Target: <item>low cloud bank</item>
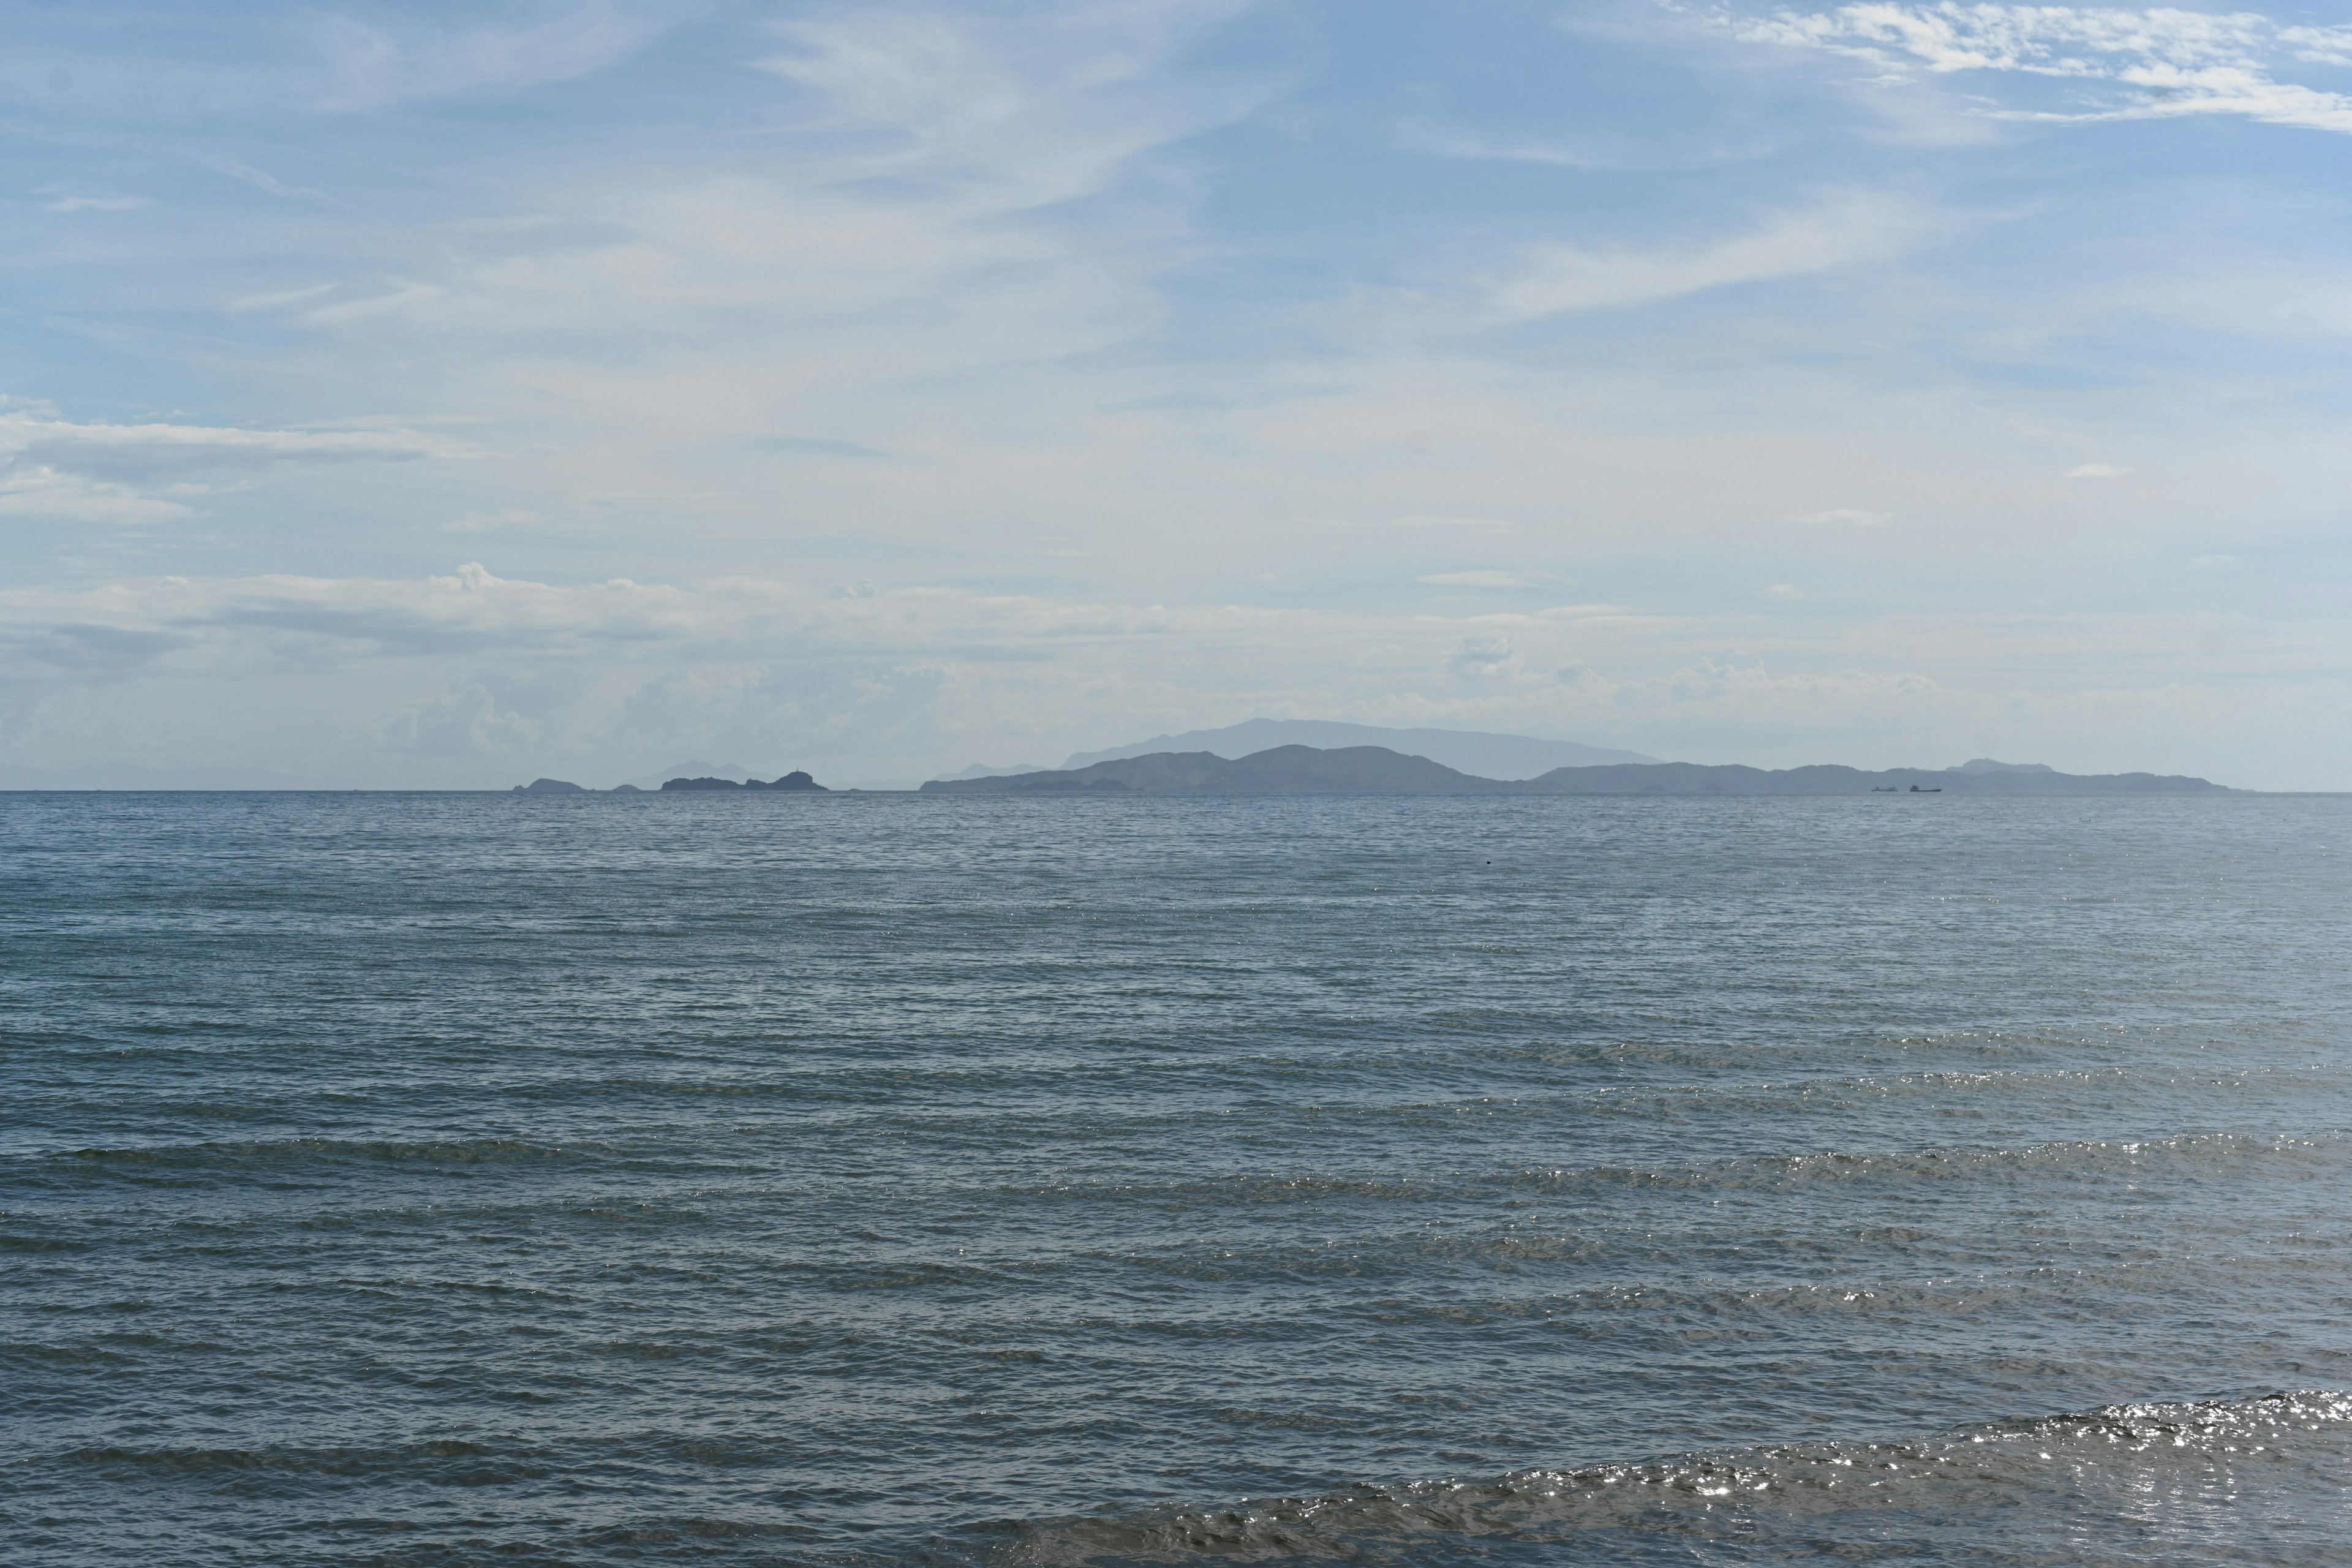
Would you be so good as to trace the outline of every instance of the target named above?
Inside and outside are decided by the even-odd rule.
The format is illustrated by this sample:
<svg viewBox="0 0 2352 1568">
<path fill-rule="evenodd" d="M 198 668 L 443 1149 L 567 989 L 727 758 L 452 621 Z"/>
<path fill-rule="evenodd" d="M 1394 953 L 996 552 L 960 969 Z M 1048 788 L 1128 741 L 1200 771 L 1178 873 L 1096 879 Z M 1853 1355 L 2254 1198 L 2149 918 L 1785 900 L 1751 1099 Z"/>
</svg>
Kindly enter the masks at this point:
<svg viewBox="0 0 2352 1568">
<path fill-rule="evenodd" d="M 415 579 L 154 578 L 84 590 L 0 593 L 0 767 L 254 767 L 348 784 L 497 784 L 543 773 L 609 784 L 679 755 L 727 753 L 755 769 L 814 765 L 838 782 L 911 782 L 971 764 L 1066 753 L 1260 714 L 1544 735 L 1706 762 L 1938 765 L 1977 753 L 2030 757 L 2078 772 L 2185 771 L 2258 787 L 2325 787 L 2352 779 L 2352 688 L 2340 677 L 2342 628 L 2184 617 L 1923 616 L 1874 627 L 1875 668 L 1842 667 L 1835 644 L 1748 616 L 1672 617 L 1616 605 L 1400 616 L 1319 609 L 1118 604 L 919 587 L 835 597 L 823 587 L 750 579 L 688 584 L 527 582 L 473 564 Z"/>
</svg>

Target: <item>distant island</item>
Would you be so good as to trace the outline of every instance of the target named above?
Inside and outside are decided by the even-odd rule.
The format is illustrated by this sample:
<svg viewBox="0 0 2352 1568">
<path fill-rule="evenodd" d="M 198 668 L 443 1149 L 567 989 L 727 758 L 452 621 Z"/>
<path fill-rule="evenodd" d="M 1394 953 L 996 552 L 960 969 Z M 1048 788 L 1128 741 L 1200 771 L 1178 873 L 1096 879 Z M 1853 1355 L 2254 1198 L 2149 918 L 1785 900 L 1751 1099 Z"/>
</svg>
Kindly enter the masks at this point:
<svg viewBox="0 0 2352 1568">
<path fill-rule="evenodd" d="M 1807 796 L 1856 795 L 2086 795 L 2244 794 L 2201 778 L 2137 773 L 2075 776 L 2040 763 L 2010 763 L 1981 757 L 1952 768 L 1869 771 L 1833 764 L 1778 770 L 1651 761 L 1564 764 L 1531 776 L 1496 778 L 1464 771 L 1430 758 L 1376 744 L 1321 748 L 1291 742 L 1230 758 L 1210 750 L 1165 751 L 1106 758 L 1077 767 L 1000 772 L 977 770 L 921 784 L 919 793 L 934 795 L 1238 795 L 1733 796 Z M 667 776 L 651 791 L 634 782 L 599 792 L 560 778 L 541 777 L 511 792 L 530 795 L 747 793 L 834 793 L 803 770 L 793 770 L 770 781 L 708 773 Z M 1507 741 L 1512 737 L 1472 736 L 1478 742 Z"/>
<path fill-rule="evenodd" d="M 1653 763 L 1660 759 L 1637 752 L 1513 734 L 1424 728 L 1399 729 L 1334 721 L 1257 718 L 1217 729 L 1194 731 L 1067 757 L 1059 771 L 1077 771 L 1099 763 L 1160 753 L 1204 752 L 1233 760 L 1288 745 L 1327 750 L 1377 747 L 1433 761 L 1465 774 L 1505 781 L 1529 779 L 1554 769 L 1618 763 Z M 975 767 L 953 776 L 963 777 L 1044 771 L 1037 768 Z"/>
<path fill-rule="evenodd" d="M 526 785 L 515 785 L 511 793 L 530 795 L 571 795 L 602 793 L 632 794 L 704 791 L 830 793 L 827 787 L 816 783 L 807 772 L 795 770 L 767 783 L 752 778 L 738 781 L 715 776 L 675 777 L 665 780 L 656 791 L 648 792 L 633 784 L 624 784 L 608 792 L 595 792 L 570 781 L 541 777 Z"/>
<path fill-rule="evenodd" d="M 827 793 L 826 787 L 816 783 L 807 772 L 796 770 L 786 773 L 769 783 L 763 783 L 755 778 L 740 783 L 719 777 L 671 778 L 661 784 L 660 792 L 685 791 L 785 791 Z"/>
<path fill-rule="evenodd" d="M 1980 758 L 1954 768 L 1867 771 L 1833 764 L 1780 770 L 1679 763 L 1612 763 L 1559 767 L 1527 780 L 1498 780 L 1468 774 L 1430 760 L 1372 745 L 1324 750 L 1294 743 L 1229 760 L 1208 751 L 1160 752 L 1105 761 L 1079 768 L 931 781 L 921 785 L 921 793 L 942 795 L 1077 795 L 1118 793 L 1249 795 L 1286 794 L 1743 796 L 1939 793 L 2006 795 L 2224 795 L 2240 793 L 2200 778 L 2138 773 L 2073 776 L 2041 764 L 2011 764 Z"/>
</svg>

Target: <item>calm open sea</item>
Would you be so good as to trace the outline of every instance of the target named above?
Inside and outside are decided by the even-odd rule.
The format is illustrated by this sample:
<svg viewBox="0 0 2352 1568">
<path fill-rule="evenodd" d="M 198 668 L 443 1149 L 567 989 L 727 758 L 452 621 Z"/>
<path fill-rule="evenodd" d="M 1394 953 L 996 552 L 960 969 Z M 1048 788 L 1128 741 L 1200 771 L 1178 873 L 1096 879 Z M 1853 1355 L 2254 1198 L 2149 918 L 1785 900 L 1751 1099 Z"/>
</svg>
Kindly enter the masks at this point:
<svg viewBox="0 0 2352 1568">
<path fill-rule="evenodd" d="M 2352 1549 L 2352 799 L 1770 800 L 0 795 L 0 1562 L 30 1565 L 1199 1563 L 2342 1564 Z"/>
</svg>

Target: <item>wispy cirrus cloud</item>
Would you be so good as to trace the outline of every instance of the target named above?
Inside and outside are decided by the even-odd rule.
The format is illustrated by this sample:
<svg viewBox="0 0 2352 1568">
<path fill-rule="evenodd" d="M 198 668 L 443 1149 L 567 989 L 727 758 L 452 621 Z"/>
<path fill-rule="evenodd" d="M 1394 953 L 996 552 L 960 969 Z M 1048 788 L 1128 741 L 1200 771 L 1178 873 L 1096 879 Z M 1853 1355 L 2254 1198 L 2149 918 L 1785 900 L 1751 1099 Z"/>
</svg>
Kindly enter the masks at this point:
<svg viewBox="0 0 2352 1568">
<path fill-rule="evenodd" d="M 408 460 L 470 455 L 472 448 L 445 438 L 400 428 L 317 431 L 196 426 L 162 422 L 134 424 L 83 423 L 58 418 L 45 409 L 0 413 L 0 514 L 123 525 L 160 524 L 190 516 L 193 509 L 171 495 L 200 493 L 203 486 L 172 485 L 160 496 L 142 488 L 169 476 L 219 469 L 249 469 L 291 463 Z"/>
<path fill-rule="evenodd" d="M 285 199 L 325 201 L 330 199 L 321 192 L 311 188 L 291 184 L 265 171 L 230 159 L 208 157 L 200 160 L 205 166 L 218 174 Z"/>
<path fill-rule="evenodd" d="M 1518 163 L 1582 170 L 1616 168 L 1623 160 L 1567 144 L 1521 137 L 1496 137 L 1464 127 L 1424 119 L 1401 121 L 1393 132 L 1397 144 L 1405 151 L 1439 158 Z"/>
<path fill-rule="evenodd" d="M 130 4 L 26 14 L 80 79 L 40 102 L 61 131 L 20 160 L 6 339 L 27 376 L 77 350 L 67 415 L 0 402 L 2 594 L 58 585 L 0 656 L 0 757 L 294 765 L 342 745 L 354 780 L 459 780 L 455 759 L 509 745 L 609 781 L 688 754 L 804 763 L 731 737 L 940 691 L 940 761 L 1040 756 L 1267 711 L 1580 734 L 1664 754 L 1852 758 L 1916 733 L 1925 756 L 2057 692 L 2167 689 L 2199 641 L 2156 612 L 2295 616 L 2347 570 L 2330 500 L 2349 481 L 2328 358 L 2352 323 L 2325 137 L 2208 118 L 2196 157 L 2143 124 L 2090 135 L 1992 116 L 2214 110 L 2227 94 L 2351 90 L 2347 30 L 2126 5 L 1945 5 L 1935 0 L 1680 0 L 1676 27 L 1642 26 L 1611 7 L 1456 6 L 1435 49 L 1429 8 L 1168 0 L 825 0 L 718 7 L 652 48 L 631 45 L 695 0 L 309 0 L 290 12 Z M 2310 705 L 2308 672 L 2348 667 L 2339 626 L 2289 675 L 2244 664 L 2260 637 L 2231 629 L 2225 718 L 2273 677 L 2292 721 L 2214 731 L 2199 707 L 2078 707 L 2043 731 L 2074 747 L 2086 715 L 2126 767 L 2303 749 L 2315 786 L 2344 776 L 2352 727 Z M 2047 605 L 2057 643 L 2126 599 L 2151 615 L 2100 649 L 2021 643 L 1981 605 Z M 1948 695 L 1916 725 L 1836 671 L 1929 673 Z M 499 448 L 460 466 L 456 442 L 302 422 L 356 412 Z M 887 777 L 902 745 L 887 726 L 835 751 Z M 1694 676 L 1732 647 L 1756 650 L 1773 675 Z M 131 191 L 156 198 L 138 210 L 37 208 Z M 1588 586 L 1539 592 L 1527 568 L 1570 563 Z M 182 588 L 96 579 L 147 571 L 200 574 Z M 205 582 L 264 561 L 303 578 Z M 2224 550 L 2260 564 L 2232 574 L 2183 563 Z M 459 543 L 500 571 L 444 576 Z M 2095 458 L 2140 473 L 2060 479 Z M 699 587 L 613 587 L 617 572 Z"/>
<path fill-rule="evenodd" d="M 459 443 L 407 429 L 301 430 L 210 426 L 156 422 L 136 424 L 85 423 L 0 412 L 0 455 L 72 449 L 89 452 L 153 449 L 194 453 L 227 462 L 358 459 L 399 459 L 464 455 L 468 449 Z"/>
<path fill-rule="evenodd" d="M 72 195 L 56 197 L 43 204 L 44 210 L 55 213 L 67 214 L 89 211 L 117 212 L 132 211 L 151 205 L 151 198 L 140 195 Z"/>
<path fill-rule="evenodd" d="M 699 5 L 626 4 L 620 0 L 578 0 L 551 4 L 485 5 L 463 26 L 449 26 L 394 11 L 366 22 L 347 14 L 313 13 L 306 28 L 330 69 L 331 83 L 320 97 L 320 107 L 343 110 L 374 108 L 409 99 L 520 89 L 569 80 L 603 68 L 639 49 Z"/>
<path fill-rule="evenodd" d="M 281 310 L 313 301 L 336 289 L 337 284 L 326 283 L 288 289 L 278 289 L 243 295 L 228 301 L 224 309 L 234 317 L 252 312 Z"/>
<path fill-rule="evenodd" d="M 1059 209 L 1121 188 L 1156 151 L 1244 116 L 1272 92 L 1267 72 L 1176 73 L 1170 61 L 1244 6 L 1234 0 L 1115 0 L 999 14 L 946 5 L 814 6 L 773 25 L 753 66 L 772 79 L 762 158 L 730 170 L 647 182 L 604 178 L 541 198 L 585 238 L 552 242 L 535 233 L 479 233 L 444 264 L 239 298 L 231 307 L 353 335 L 426 330 L 462 335 L 468 353 L 495 353 L 523 334 L 574 334 L 592 344 L 620 327 L 676 356 L 742 363 L 730 372 L 772 396 L 814 374 L 866 381 L 1084 352 L 1150 329 L 1160 314 L 1147 280 L 1171 262 L 1163 239 L 1188 192 L 1173 184 L 1138 196 L 1123 222 L 1092 233 Z M 713 403 L 737 410 L 760 399 L 738 387 Z"/>
<path fill-rule="evenodd" d="M 1537 246 L 1523 253 L 1520 269 L 1494 289 L 1493 302 L 1505 316 L 1520 319 L 1566 312 L 1635 306 L 1728 286 L 1819 273 L 1889 258 L 1929 226 L 1920 211 L 1896 199 L 1855 195 L 1778 216 L 1745 233 L 1696 247 L 1675 249 L 1596 249 L 1572 245 Z"/>
<path fill-rule="evenodd" d="M 2208 13 L 2165 7 L 2146 9 L 1973 4 L 1944 0 L 1938 4 L 1857 3 L 1820 11 L 1780 9 L 1765 16 L 1730 7 L 1718 14 L 1722 26 L 1746 41 L 1830 50 L 1871 61 L 1895 78 L 1916 68 L 1939 75 L 1963 72 L 2005 73 L 2107 84 L 2104 100 L 2068 111 L 2002 106 L 1987 111 L 2001 117 L 2061 121 L 2145 120 L 2219 114 L 2352 135 L 2352 98 L 2284 78 L 2294 65 L 2341 66 L 2352 62 L 2352 26 L 2291 26 L 2253 12 Z"/>
<path fill-rule="evenodd" d="M 852 155 L 872 174 L 892 174 L 938 187 L 961 187 L 992 205 L 1024 208 L 1097 192 L 1138 153 L 1240 116 L 1265 99 L 1272 88 L 1264 72 L 1170 80 L 1166 61 L 1208 28 L 1246 8 L 1244 0 L 1123 0 L 1119 3 L 1055 6 L 1026 16 L 992 18 L 939 6 L 872 5 L 830 9 L 777 24 L 785 48 L 757 64 L 811 93 L 833 127 L 865 138 Z"/>
</svg>

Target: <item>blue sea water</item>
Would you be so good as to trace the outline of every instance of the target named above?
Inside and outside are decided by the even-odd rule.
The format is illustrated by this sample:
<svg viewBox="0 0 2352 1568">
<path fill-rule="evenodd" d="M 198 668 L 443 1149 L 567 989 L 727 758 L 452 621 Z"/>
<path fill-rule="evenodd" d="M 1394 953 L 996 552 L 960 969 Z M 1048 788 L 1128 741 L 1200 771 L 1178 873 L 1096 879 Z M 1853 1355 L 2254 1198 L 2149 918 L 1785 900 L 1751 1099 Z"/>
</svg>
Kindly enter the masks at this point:
<svg viewBox="0 0 2352 1568">
<path fill-rule="evenodd" d="M 0 797 L 0 1552 L 9 1565 L 629 1563 L 2337 1563 L 2352 1559 L 2352 800 L 2321 798 L 1617 800 L 23 795 Z"/>
</svg>

